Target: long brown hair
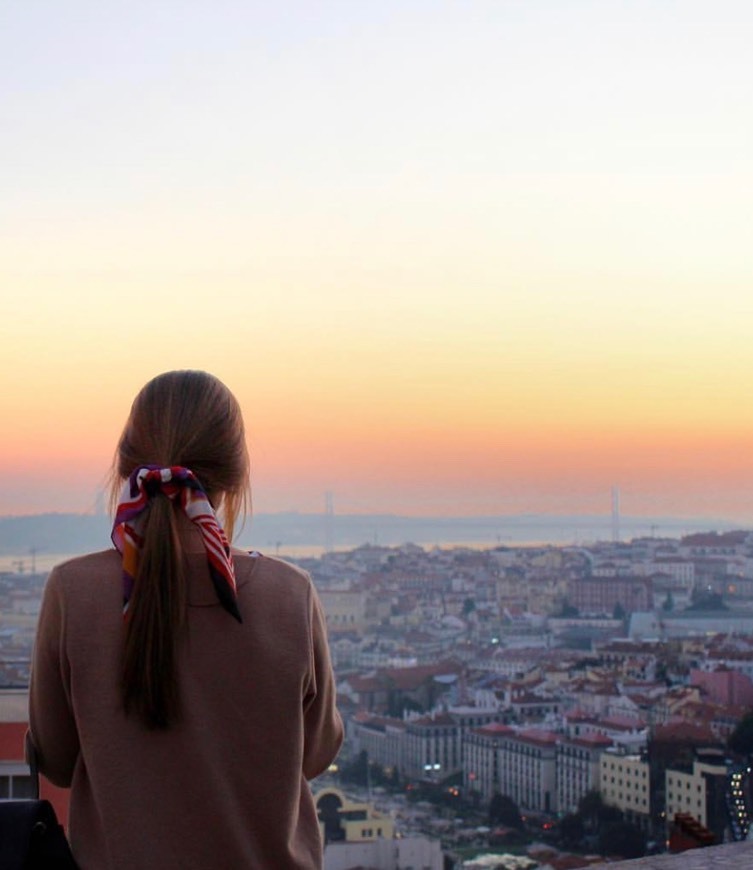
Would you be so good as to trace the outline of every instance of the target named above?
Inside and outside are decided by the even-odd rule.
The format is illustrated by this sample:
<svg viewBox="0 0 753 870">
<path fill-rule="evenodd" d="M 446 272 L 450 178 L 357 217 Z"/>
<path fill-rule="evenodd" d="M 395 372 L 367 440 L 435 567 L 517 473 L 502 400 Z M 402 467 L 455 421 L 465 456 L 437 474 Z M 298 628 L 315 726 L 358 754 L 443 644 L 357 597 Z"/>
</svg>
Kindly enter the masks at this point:
<svg viewBox="0 0 753 870">
<path fill-rule="evenodd" d="M 242 417 L 237 400 L 222 382 L 204 371 L 182 370 L 160 374 L 144 386 L 135 399 L 116 451 L 112 492 L 113 504 L 122 483 L 139 466 L 151 463 L 164 467 L 179 465 L 190 469 L 205 489 L 231 541 L 237 519 L 245 512 L 249 491 L 249 462 Z M 121 696 L 126 714 L 133 712 L 150 728 L 167 728 L 180 720 L 181 708 L 175 667 L 185 626 L 187 605 L 184 560 L 174 503 L 162 495 L 152 498 L 142 526 L 143 540 L 137 576 L 126 623 L 121 679 Z"/>
</svg>

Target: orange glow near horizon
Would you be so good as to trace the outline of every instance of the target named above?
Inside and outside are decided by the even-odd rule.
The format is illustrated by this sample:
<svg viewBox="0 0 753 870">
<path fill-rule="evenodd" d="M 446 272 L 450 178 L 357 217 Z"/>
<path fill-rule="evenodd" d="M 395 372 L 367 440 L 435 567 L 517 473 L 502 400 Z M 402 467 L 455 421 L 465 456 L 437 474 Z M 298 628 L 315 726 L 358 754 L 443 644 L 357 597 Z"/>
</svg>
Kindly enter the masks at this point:
<svg viewBox="0 0 753 870">
<path fill-rule="evenodd" d="M 462 514 L 514 513 L 518 510 L 564 513 L 606 509 L 609 486 L 622 485 L 626 512 L 653 514 L 657 503 L 670 505 L 678 515 L 704 513 L 711 504 L 724 515 L 745 516 L 747 493 L 753 483 L 753 457 L 747 449 L 753 431 L 708 426 L 696 429 L 662 423 L 559 419 L 556 412 L 526 420 L 522 413 L 507 419 L 493 408 L 430 402 L 426 396 L 416 402 L 378 402 L 372 392 L 365 403 L 340 396 L 327 403 L 317 395 L 285 407 L 283 403 L 245 402 L 257 510 L 320 510 L 324 491 L 333 490 L 342 509 L 354 512 L 452 514 L 454 504 Z M 71 510 L 88 510 L 104 480 L 124 417 L 120 408 L 96 420 L 70 404 L 51 429 L 51 419 L 38 411 L 4 441 L 0 475 L 43 489 L 45 480 L 56 479 L 73 493 L 83 486 L 87 496 L 68 505 Z M 44 510 L 44 502 L 23 504 L 4 502 L 4 513 L 23 513 Z M 67 506 L 56 501 L 51 509 L 62 510 Z"/>
<path fill-rule="evenodd" d="M 151 375 L 172 367 L 199 367 L 214 371 L 234 390 L 244 409 L 254 470 L 255 502 L 258 510 L 320 510 L 324 491 L 333 490 L 343 511 L 421 514 L 605 511 L 609 486 L 623 487 L 625 511 L 650 515 L 657 507 L 683 515 L 715 510 L 722 516 L 749 517 L 745 493 L 753 482 L 753 461 L 747 448 L 753 436 L 753 403 L 744 404 L 747 371 L 753 370 L 753 352 L 729 329 L 723 334 L 724 346 L 713 341 L 679 352 L 677 332 L 640 345 L 620 337 L 602 312 L 598 323 L 567 321 L 567 305 L 538 323 L 521 308 L 514 324 L 504 316 L 508 300 L 486 300 L 487 324 L 445 298 L 443 318 L 422 315 L 415 302 L 411 320 L 389 327 L 373 300 L 343 316 L 339 327 L 317 329 L 314 306 L 302 306 L 313 319 L 307 336 L 301 312 L 267 309 L 264 329 L 256 324 L 247 305 L 247 321 L 215 312 L 209 321 L 224 327 L 201 342 L 190 341 L 198 306 L 180 319 L 189 341 L 165 348 L 163 324 L 170 316 L 171 303 L 163 299 L 158 314 L 139 325 L 134 360 L 130 362 L 100 313 L 98 340 L 66 357 L 66 334 L 43 322 L 36 324 L 33 349 L 9 336 L 1 349 L 4 426 L 0 475 L 8 484 L 0 494 L 0 513 L 90 509 L 103 480 L 134 394 Z M 55 496 L 45 492 L 45 481 L 58 480 Z M 365 318 L 373 327 L 366 333 L 359 324 Z"/>
</svg>

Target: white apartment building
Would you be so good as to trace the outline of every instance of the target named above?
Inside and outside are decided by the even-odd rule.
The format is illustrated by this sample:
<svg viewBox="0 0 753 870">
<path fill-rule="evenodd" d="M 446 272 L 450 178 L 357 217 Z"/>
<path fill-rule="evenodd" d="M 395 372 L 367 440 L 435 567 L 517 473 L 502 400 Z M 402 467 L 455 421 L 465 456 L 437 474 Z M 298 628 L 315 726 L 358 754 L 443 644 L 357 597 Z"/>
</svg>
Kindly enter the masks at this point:
<svg viewBox="0 0 753 870">
<path fill-rule="evenodd" d="M 350 720 L 349 731 L 356 751 L 366 750 L 370 760 L 387 768 L 396 767 L 401 774 L 409 777 L 439 781 L 459 771 L 463 756 L 462 745 L 469 730 L 492 723 L 497 715 L 497 707 L 456 706 L 443 713 L 434 713 L 406 720 L 402 720 L 366 713 L 358 713 Z"/>
<path fill-rule="evenodd" d="M 640 566 L 636 573 L 653 574 L 664 574 L 672 577 L 677 586 L 681 587 L 687 591 L 692 591 L 696 583 L 695 562 L 691 560 L 678 557 L 659 557 L 653 562 L 647 562 Z"/>
<path fill-rule="evenodd" d="M 468 734 L 464 743 L 464 768 L 465 784 L 468 789 L 478 791 L 484 800 L 489 800 L 495 792 L 510 796 L 521 809 L 548 813 L 556 811 L 556 747 L 558 739 L 556 734 L 536 729 L 516 730 L 496 723 L 482 728 L 473 730 Z"/>
<path fill-rule="evenodd" d="M 604 751 L 612 745 L 612 741 L 604 735 L 593 733 L 579 737 L 559 739 L 556 748 L 557 811 L 563 813 L 573 813 L 577 811 L 580 800 L 590 791 L 600 789 L 600 758 Z"/>
<path fill-rule="evenodd" d="M 461 764 L 461 728 L 451 715 L 444 713 L 426 716 L 407 722 L 404 740 L 404 759 L 405 771 L 408 776 L 431 779 L 439 781 L 458 771 Z"/>
<path fill-rule="evenodd" d="M 494 794 L 500 791 L 498 746 L 500 737 L 515 735 L 514 729 L 499 723 L 492 723 L 481 728 L 473 729 L 466 735 L 463 746 L 463 755 L 464 785 L 468 791 L 478 793 L 483 802 L 489 802 Z"/>
<path fill-rule="evenodd" d="M 519 732 L 514 738 L 505 738 L 499 751 L 500 777 L 500 792 L 511 796 L 521 808 L 547 813 L 556 811 L 556 748 L 557 736 L 550 732 L 531 729 Z"/>
<path fill-rule="evenodd" d="M 396 768 L 401 772 L 405 769 L 404 752 L 406 725 L 404 721 L 388 717 L 361 714 L 353 718 L 351 727 L 355 745 L 358 751 L 367 751 L 369 762 L 374 762 L 386 768 Z"/>
</svg>

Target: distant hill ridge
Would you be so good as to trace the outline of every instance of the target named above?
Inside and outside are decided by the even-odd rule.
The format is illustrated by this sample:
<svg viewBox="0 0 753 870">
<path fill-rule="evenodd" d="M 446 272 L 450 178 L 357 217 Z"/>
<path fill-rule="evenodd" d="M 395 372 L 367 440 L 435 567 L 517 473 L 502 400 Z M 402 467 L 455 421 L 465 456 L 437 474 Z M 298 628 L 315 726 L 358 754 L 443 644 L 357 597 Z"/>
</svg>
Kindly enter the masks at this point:
<svg viewBox="0 0 753 870">
<path fill-rule="evenodd" d="M 289 513 L 255 514 L 246 524 L 237 542 L 241 545 L 268 551 L 272 548 L 323 546 L 328 535 L 335 547 L 352 547 L 367 543 L 393 546 L 410 541 L 428 546 L 455 543 L 486 544 L 490 547 L 534 542 L 560 544 L 612 539 L 611 516 L 508 515 L 476 517 L 414 517 L 385 514 L 364 515 L 338 514 L 328 519 L 325 514 Z M 48 513 L 39 515 L 0 517 L 0 554 L 15 554 L 27 552 L 34 548 L 41 552 L 75 554 L 106 548 L 110 543 L 110 517 L 103 515 Z M 621 539 L 645 536 L 677 537 L 699 531 L 740 529 L 740 524 L 711 518 L 620 517 Z"/>
</svg>

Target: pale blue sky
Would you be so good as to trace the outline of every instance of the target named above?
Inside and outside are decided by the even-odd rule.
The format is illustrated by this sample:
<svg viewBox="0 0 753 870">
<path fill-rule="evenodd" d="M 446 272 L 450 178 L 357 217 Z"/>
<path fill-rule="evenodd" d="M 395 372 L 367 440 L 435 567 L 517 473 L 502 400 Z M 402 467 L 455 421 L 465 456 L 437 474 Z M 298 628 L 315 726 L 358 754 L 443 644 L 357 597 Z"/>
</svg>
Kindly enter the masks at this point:
<svg viewBox="0 0 753 870">
<path fill-rule="evenodd" d="M 0 414 L 15 424 L 1 445 L 32 508 L 62 507 L 43 485 L 28 487 L 23 446 L 49 444 L 48 431 L 70 446 L 96 436 L 104 462 L 133 393 L 156 371 L 179 366 L 208 367 L 227 379 L 258 413 L 258 438 L 276 445 L 260 457 L 260 507 L 320 508 L 323 489 L 337 489 L 340 504 L 410 511 L 456 504 L 468 512 L 561 505 L 580 474 L 582 505 L 601 503 L 613 482 L 643 510 L 683 508 L 718 485 L 721 510 L 745 512 L 742 492 L 753 483 L 753 460 L 734 474 L 708 466 L 711 440 L 731 457 L 752 433 L 753 303 L 753 112 L 753 4 L 728 0 L 420 2 L 44 2 L 17 0 L 0 4 Z M 453 438 L 491 473 L 440 479 L 406 481 L 405 469 L 423 458 L 407 450 L 395 464 L 363 431 L 376 425 L 374 407 L 388 408 L 397 444 L 415 440 L 418 415 L 438 462 Z M 478 432 L 499 445 L 513 433 L 528 445 L 532 426 L 548 432 L 613 426 L 595 476 L 568 451 L 554 459 L 550 445 L 520 460 L 529 477 L 477 443 Z M 312 426 L 324 452 L 326 424 L 350 465 L 310 474 L 297 463 L 289 478 L 278 436 L 285 432 L 285 449 L 300 456 Z M 670 473 L 658 457 L 655 490 L 647 468 L 636 471 L 624 445 L 668 443 L 671 436 L 695 438 L 682 468 Z M 91 503 L 94 473 L 82 483 L 81 503 Z M 358 462 L 373 463 L 359 480 Z"/>
</svg>

